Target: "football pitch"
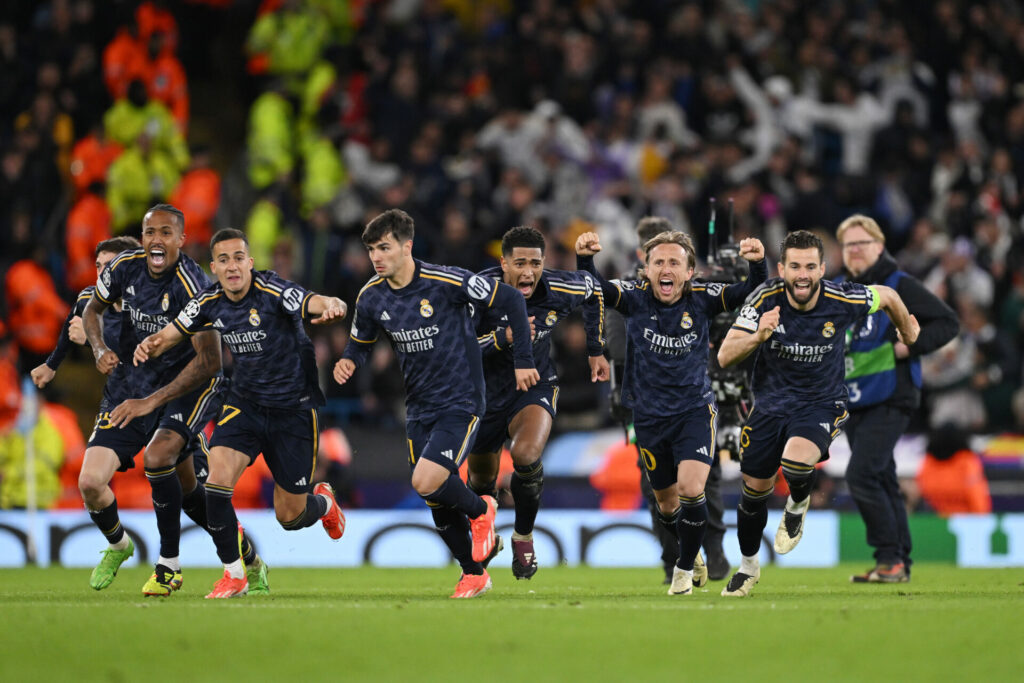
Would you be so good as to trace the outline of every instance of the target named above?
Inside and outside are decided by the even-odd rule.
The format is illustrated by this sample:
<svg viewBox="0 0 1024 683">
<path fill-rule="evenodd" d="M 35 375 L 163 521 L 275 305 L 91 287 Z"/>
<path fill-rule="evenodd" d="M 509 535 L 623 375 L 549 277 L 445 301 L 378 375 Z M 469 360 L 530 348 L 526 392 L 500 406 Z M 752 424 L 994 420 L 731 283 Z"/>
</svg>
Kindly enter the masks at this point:
<svg viewBox="0 0 1024 683">
<path fill-rule="evenodd" d="M 88 588 L 88 569 L 0 569 L 0 681 L 18 681 L 311 680 L 447 680 L 635 681 L 660 676 L 677 680 L 955 680 L 1018 680 L 1024 660 L 1024 569 L 958 569 L 950 565 L 917 564 L 911 584 L 855 586 L 848 577 L 866 567 L 846 565 L 831 569 L 765 569 L 751 598 L 721 598 L 722 581 L 713 582 L 690 597 L 666 596 L 659 569 L 542 568 L 532 581 L 515 581 L 507 567 L 491 567 L 495 589 L 478 600 L 448 600 L 458 576 L 458 569 L 272 569 L 270 595 L 218 601 L 203 599 L 219 575 L 214 569 L 186 569 L 183 589 L 169 599 L 141 598 L 140 589 L 151 570 L 140 568 L 122 570 L 111 587 L 100 593 Z"/>
</svg>

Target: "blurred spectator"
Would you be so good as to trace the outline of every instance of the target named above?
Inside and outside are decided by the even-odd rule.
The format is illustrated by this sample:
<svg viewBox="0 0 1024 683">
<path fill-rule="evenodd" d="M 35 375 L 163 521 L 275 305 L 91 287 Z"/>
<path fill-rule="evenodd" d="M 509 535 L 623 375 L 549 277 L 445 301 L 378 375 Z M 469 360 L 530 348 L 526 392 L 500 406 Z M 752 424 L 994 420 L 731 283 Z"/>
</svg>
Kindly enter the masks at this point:
<svg viewBox="0 0 1024 683">
<path fill-rule="evenodd" d="M 214 221 L 220 204 L 221 194 L 221 177 L 212 167 L 210 151 L 206 146 L 192 147 L 190 166 L 170 196 L 170 203 L 182 210 L 185 217 L 186 237 L 186 251 L 201 264 L 205 261 L 209 250 L 208 246 L 213 233 Z"/>
<path fill-rule="evenodd" d="M 187 79 L 184 68 L 176 55 L 168 35 L 162 31 L 155 31 L 149 35 L 147 48 L 149 61 L 146 80 L 149 96 L 166 106 L 173 116 L 181 133 L 187 132 L 189 117 L 189 99 Z"/>
<path fill-rule="evenodd" d="M 185 169 L 189 161 L 189 154 L 183 136 L 167 108 L 159 102 L 150 99 L 144 81 L 137 79 L 129 83 L 127 96 L 116 101 L 104 116 L 105 135 L 110 140 L 126 147 L 137 143 L 140 137 L 145 136 L 152 149 L 172 163 L 177 173 Z"/>
<path fill-rule="evenodd" d="M 77 141 L 71 151 L 70 173 L 73 183 L 78 193 L 82 192 L 92 184 L 105 181 L 109 167 L 122 151 L 122 146 L 106 138 L 102 126 L 96 125 L 88 134 Z"/>
<path fill-rule="evenodd" d="M 601 495 L 600 509 L 608 511 L 633 511 L 638 509 L 642 500 L 640 481 L 640 471 L 637 466 L 637 448 L 635 444 L 624 441 L 608 449 L 601 463 L 590 475 L 590 483 Z"/>
<path fill-rule="evenodd" d="M 112 214 L 112 229 L 115 234 L 139 231 L 145 212 L 151 206 L 166 200 L 177 186 L 180 178 L 177 164 L 166 151 L 157 147 L 149 136 L 143 133 L 136 140 L 134 145 L 121 154 L 109 169 L 108 179 L 107 202 Z"/>
<path fill-rule="evenodd" d="M 5 296 L 10 330 L 19 352 L 19 364 L 26 371 L 43 362 L 55 345 L 70 307 L 57 294 L 53 280 L 40 261 L 45 252 L 43 248 L 38 247 L 33 250 L 33 258 L 25 258 L 14 263 L 7 271 L 5 279 Z"/>
<path fill-rule="evenodd" d="M 66 286 L 74 293 L 96 283 L 95 254 L 95 245 L 111 236 L 112 215 L 103 196 L 105 189 L 101 182 L 94 182 L 89 189 L 79 197 L 68 214 L 65 232 L 66 238 Z"/>
<path fill-rule="evenodd" d="M 935 512 L 943 516 L 966 513 L 983 514 L 992 513 L 992 503 L 988 484 L 980 457 L 969 447 L 966 436 L 962 431 L 952 428 L 945 428 L 933 432 L 930 436 L 925 458 L 914 480 L 919 497 Z"/>
</svg>

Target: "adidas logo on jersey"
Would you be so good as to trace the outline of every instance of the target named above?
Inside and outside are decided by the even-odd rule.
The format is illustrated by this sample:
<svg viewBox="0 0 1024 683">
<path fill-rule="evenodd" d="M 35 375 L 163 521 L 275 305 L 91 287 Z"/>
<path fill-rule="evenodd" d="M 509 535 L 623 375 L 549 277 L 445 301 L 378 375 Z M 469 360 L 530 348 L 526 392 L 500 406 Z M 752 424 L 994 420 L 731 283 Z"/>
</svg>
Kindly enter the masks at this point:
<svg viewBox="0 0 1024 683">
<path fill-rule="evenodd" d="M 305 476 L 304 475 L 301 479 L 296 482 L 295 483 L 296 486 L 303 486 L 307 485 L 307 480 Z"/>
<path fill-rule="evenodd" d="M 704 456 L 708 456 L 708 450 L 706 446 L 703 446 L 696 450 L 698 451 L 696 452 Z"/>
<path fill-rule="evenodd" d="M 785 330 L 784 325 L 780 323 L 776 328 L 774 332 L 774 334 L 786 334 Z"/>
<path fill-rule="evenodd" d="M 178 413 L 171 415 L 171 419 L 177 421 L 182 422 L 184 421 L 183 416 L 183 414 L 179 413 Z"/>
<path fill-rule="evenodd" d="M 126 294 L 133 296 L 135 295 L 135 290 L 133 285 L 131 285 L 126 288 Z"/>
<path fill-rule="evenodd" d="M 387 311 L 383 311 L 380 316 L 380 320 L 383 321 L 389 321 L 391 318 Z"/>
<path fill-rule="evenodd" d="M 551 405 L 546 397 L 543 397 L 540 399 L 544 404 L 549 405 Z"/>
<path fill-rule="evenodd" d="M 202 468 L 197 474 L 196 476 L 199 478 L 203 478 L 208 476 L 208 472 L 206 468 Z"/>
<path fill-rule="evenodd" d="M 218 318 L 213 324 L 213 327 L 219 329 L 223 329 L 226 327 L 225 326 L 221 319 Z"/>
<path fill-rule="evenodd" d="M 822 422 L 824 423 L 819 423 L 819 424 L 826 432 L 831 433 L 831 425 L 826 422 Z"/>
</svg>

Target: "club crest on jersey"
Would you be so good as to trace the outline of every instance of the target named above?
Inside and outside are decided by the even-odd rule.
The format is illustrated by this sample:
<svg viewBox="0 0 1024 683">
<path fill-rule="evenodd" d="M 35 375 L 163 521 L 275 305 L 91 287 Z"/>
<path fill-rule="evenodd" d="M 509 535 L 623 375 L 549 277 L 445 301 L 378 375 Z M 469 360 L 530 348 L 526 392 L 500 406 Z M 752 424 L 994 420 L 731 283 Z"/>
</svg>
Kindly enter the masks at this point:
<svg viewBox="0 0 1024 683">
<path fill-rule="evenodd" d="M 249 312 L 249 322 L 252 326 L 256 327 L 260 325 L 261 321 L 260 317 L 256 308 L 251 308 Z"/>
<path fill-rule="evenodd" d="M 169 308 L 170 303 L 169 300 L 169 294 L 165 292 L 161 300 L 161 306 L 162 310 L 166 312 Z"/>
<path fill-rule="evenodd" d="M 827 321 L 824 325 L 822 331 L 823 336 L 827 338 L 833 337 L 836 331 L 833 322 Z"/>
<path fill-rule="evenodd" d="M 422 317 L 427 318 L 432 317 L 434 310 L 430 303 L 428 299 L 422 299 L 420 303 L 420 308 L 419 310 Z"/>
<path fill-rule="evenodd" d="M 548 327 L 553 326 L 556 322 L 558 318 L 556 311 L 553 310 L 548 313 L 546 317 L 545 322 Z"/>
<path fill-rule="evenodd" d="M 693 320 L 688 312 L 684 312 L 680 324 L 683 329 L 690 329 L 693 325 Z"/>
</svg>

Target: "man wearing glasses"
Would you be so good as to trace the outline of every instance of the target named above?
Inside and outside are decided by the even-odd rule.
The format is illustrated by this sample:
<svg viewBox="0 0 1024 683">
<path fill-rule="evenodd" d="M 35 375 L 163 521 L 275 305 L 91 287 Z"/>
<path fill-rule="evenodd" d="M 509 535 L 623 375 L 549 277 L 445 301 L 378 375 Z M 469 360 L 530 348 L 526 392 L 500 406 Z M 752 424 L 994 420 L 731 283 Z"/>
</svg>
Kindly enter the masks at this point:
<svg viewBox="0 0 1024 683">
<path fill-rule="evenodd" d="M 896 262 L 885 249 L 885 237 L 875 219 L 859 214 L 845 219 L 837 229 L 846 279 L 863 284 L 883 284 L 895 290 L 920 325 L 920 334 L 910 347 L 897 340 L 895 329 L 883 312 L 872 313 L 847 332 L 846 372 L 850 417 L 846 427 L 851 453 L 846 476 L 849 488 L 866 526 L 867 543 L 874 548 L 875 567 L 850 579 L 858 583 L 894 583 L 910 581 L 911 543 L 907 514 L 897 479 L 893 450 L 920 403 L 921 371 L 919 357 L 940 348 L 957 335 L 959 324 L 955 312 L 929 291 L 915 278 L 899 270 Z"/>
</svg>

